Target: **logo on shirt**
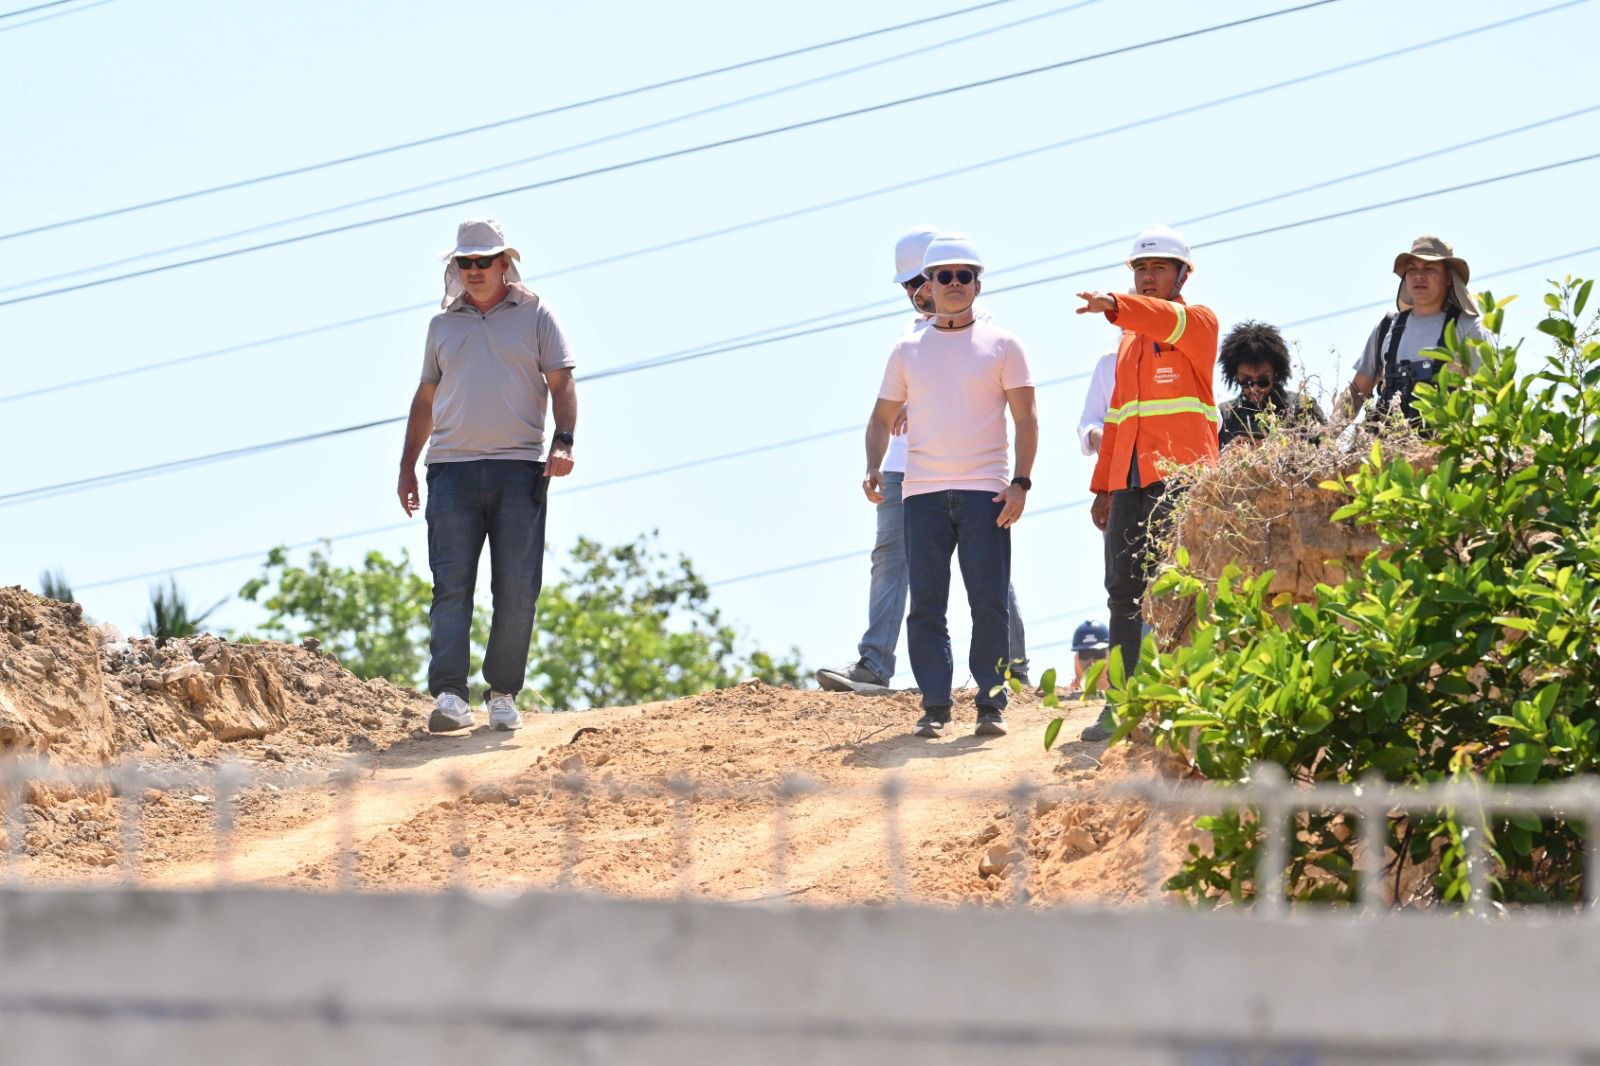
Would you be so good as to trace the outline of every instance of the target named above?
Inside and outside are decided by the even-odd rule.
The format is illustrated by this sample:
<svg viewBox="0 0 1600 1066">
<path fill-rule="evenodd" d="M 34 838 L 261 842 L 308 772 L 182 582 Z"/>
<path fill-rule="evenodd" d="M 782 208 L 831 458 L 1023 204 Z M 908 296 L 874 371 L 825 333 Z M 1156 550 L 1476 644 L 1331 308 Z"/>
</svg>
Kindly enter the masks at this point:
<svg viewBox="0 0 1600 1066">
<path fill-rule="evenodd" d="M 1177 382 L 1180 377 L 1176 368 L 1169 365 L 1163 365 L 1157 367 L 1154 373 L 1154 382 L 1157 384 L 1172 384 Z"/>
</svg>

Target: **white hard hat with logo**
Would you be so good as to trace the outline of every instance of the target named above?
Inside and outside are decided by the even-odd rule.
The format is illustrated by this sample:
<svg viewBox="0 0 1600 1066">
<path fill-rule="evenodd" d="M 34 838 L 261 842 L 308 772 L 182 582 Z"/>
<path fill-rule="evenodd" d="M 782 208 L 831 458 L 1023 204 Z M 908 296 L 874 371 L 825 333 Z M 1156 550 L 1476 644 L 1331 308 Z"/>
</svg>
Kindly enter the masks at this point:
<svg viewBox="0 0 1600 1066">
<path fill-rule="evenodd" d="M 1131 269 L 1135 260 L 1143 258 L 1163 258 L 1179 261 L 1192 271 L 1194 266 L 1188 243 L 1175 229 L 1164 225 L 1154 225 L 1141 232 L 1135 240 L 1125 264 Z"/>
<path fill-rule="evenodd" d="M 980 272 L 984 269 L 983 263 L 972 240 L 968 236 L 957 234 L 944 234 L 936 237 L 928 246 L 925 252 L 922 264 L 922 272 L 926 274 L 933 268 L 941 266 L 964 265 L 973 267 Z"/>
<path fill-rule="evenodd" d="M 921 274 L 924 255 L 928 246 L 940 232 L 932 226 L 921 226 L 908 230 L 895 244 L 895 283 L 903 284 L 912 280 Z"/>
</svg>

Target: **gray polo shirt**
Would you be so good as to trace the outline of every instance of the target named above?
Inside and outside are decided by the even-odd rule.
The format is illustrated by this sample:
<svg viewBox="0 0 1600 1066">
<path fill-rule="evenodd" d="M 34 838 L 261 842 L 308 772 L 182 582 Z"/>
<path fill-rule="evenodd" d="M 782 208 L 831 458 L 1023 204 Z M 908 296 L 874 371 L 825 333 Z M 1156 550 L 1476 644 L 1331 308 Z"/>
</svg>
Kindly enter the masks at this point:
<svg viewBox="0 0 1600 1066">
<path fill-rule="evenodd" d="M 548 390 L 543 373 L 576 366 L 558 321 L 535 293 L 515 283 L 504 300 L 486 312 L 479 312 L 463 295 L 431 320 L 428 331 L 421 382 L 438 386 L 433 403 L 433 430 L 426 459 L 428 464 L 486 459 L 542 460 L 544 453 L 544 427 Z"/>
</svg>

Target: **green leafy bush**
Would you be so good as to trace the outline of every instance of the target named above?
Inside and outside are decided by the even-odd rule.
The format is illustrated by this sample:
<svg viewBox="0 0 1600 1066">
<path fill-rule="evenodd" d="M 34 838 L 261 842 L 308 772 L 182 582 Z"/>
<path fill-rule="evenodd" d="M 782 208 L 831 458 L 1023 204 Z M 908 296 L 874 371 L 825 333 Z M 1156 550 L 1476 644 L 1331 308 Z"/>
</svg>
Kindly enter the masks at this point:
<svg viewBox="0 0 1600 1066">
<path fill-rule="evenodd" d="M 1518 377 L 1519 348 L 1472 342 L 1482 366 L 1468 377 L 1447 369 L 1438 388 L 1419 386 L 1418 406 L 1433 447 L 1423 461 L 1387 454 L 1381 439 L 1356 471 L 1323 486 L 1349 497 L 1335 517 L 1370 527 L 1384 544 L 1338 585 L 1318 585 L 1314 604 L 1267 597 L 1270 575 L 1247 576 L 1230 567 L 1214 586 L 1183 570 L 1184 557 L 1157 580 L 1156 592 L 1191 597 L 1197 613 L 1187 643 L 1163 654 L 1150 645 L 1140 669 L 1110 692 L 1118 723 L 1114 743 L 1142 727 L 1212 781 L 1244 781 L 1256 762 L 1277 763 L 1297 782 L 1351 782 L 1376 771 L 1392 782 L 1423 783 L 1459 777 L 1524 784 L 1562 780 L 1597 768 L 1600 616 L 1600 345 L 1579 325 L 1594 283 L 1568 279 L 1546 298 L 1548 314 L 1538 327 L 1556 343 L 1540 370 Z M 1496 897 L 1510 902 L 1580 897 L 1583 824 L 1529 815 L 1491 820 L 1487 837 Z M 1211 833 L 1209 850 L 1196 845 L 1168 887 L 1199 901 L 1241 900 L 1253 894 L 1258 830 L 1251 811 L 1200 820 Z M 1349 899 L 1353 842 L 1341 815 L 1312 811 L 1299 818 L 1285 884 L 1299 898 Z M 1459 901 L 1467 891 L 1462 827 L 1443 811 L 1438 816 L 1389 819 L 1396 886 L 1407 863 L 1424 865 L 1431 898 Z M 1498 335 L 1506 303 L 1483 294 L 1484 325 Z M 1464 366 L 1468 352 L 1450 328 L 1446 346 Z"/>
</svg>

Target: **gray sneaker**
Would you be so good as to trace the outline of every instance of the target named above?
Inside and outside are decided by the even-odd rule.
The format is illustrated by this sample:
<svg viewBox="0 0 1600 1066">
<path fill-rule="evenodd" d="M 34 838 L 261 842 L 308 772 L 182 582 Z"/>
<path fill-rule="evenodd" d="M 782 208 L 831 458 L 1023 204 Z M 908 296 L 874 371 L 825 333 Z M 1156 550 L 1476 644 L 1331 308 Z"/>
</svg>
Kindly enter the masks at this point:
<svg viewBox="0 0 1600 1066">
<path fill-rule="evenodd" d="M 985 706 L 978 708 L 975 736 L 1002 736 L 1007 734 L 1008 730 L 1002 712 L 997 708 Z"/>
<path fill-rule="evenodd" d="M 514 731 L 522 726 L 522 719 L 511 694 L 495 692 L 491 691 L 488 703 L 490 729 L 500 731 Z"/>
<path fill-rule="evenodd" d="M 927 708 L 922 717 L 918 720 L 914 729 L 914 735 L 921 737 L 935 738 L 945 735 L 950 725 L 950 709 L 947 707 Z"/>
<path fill-rule="evenodd" d="M 474 718 L 471 707 L 460 696 L 446 692 L 436 697 L 434 708 L 428 722 L 428 730 L 433 733 L 451 732 L 473 728 Z"/>
<path fill-rule="evenodd" d="M 888 686 L 888 679 L 881 677 L 858 661 L 847 667 L 837 669 L 823 668 L 816 671 L 816 678 L 820 687 L 825 690 L 840 692 L 853 692 L 864 686 L 883 688 Z"/>
<path fill-rule="evenodd" d="M 1097 722 L 1084 729 L 1080 735 L 1081 740 L 1087 742 L 1100 742 L 1109 740 L 1115 730 L 1115 722 L 1109 707 L 1102 710 Z"/>
</svg>

